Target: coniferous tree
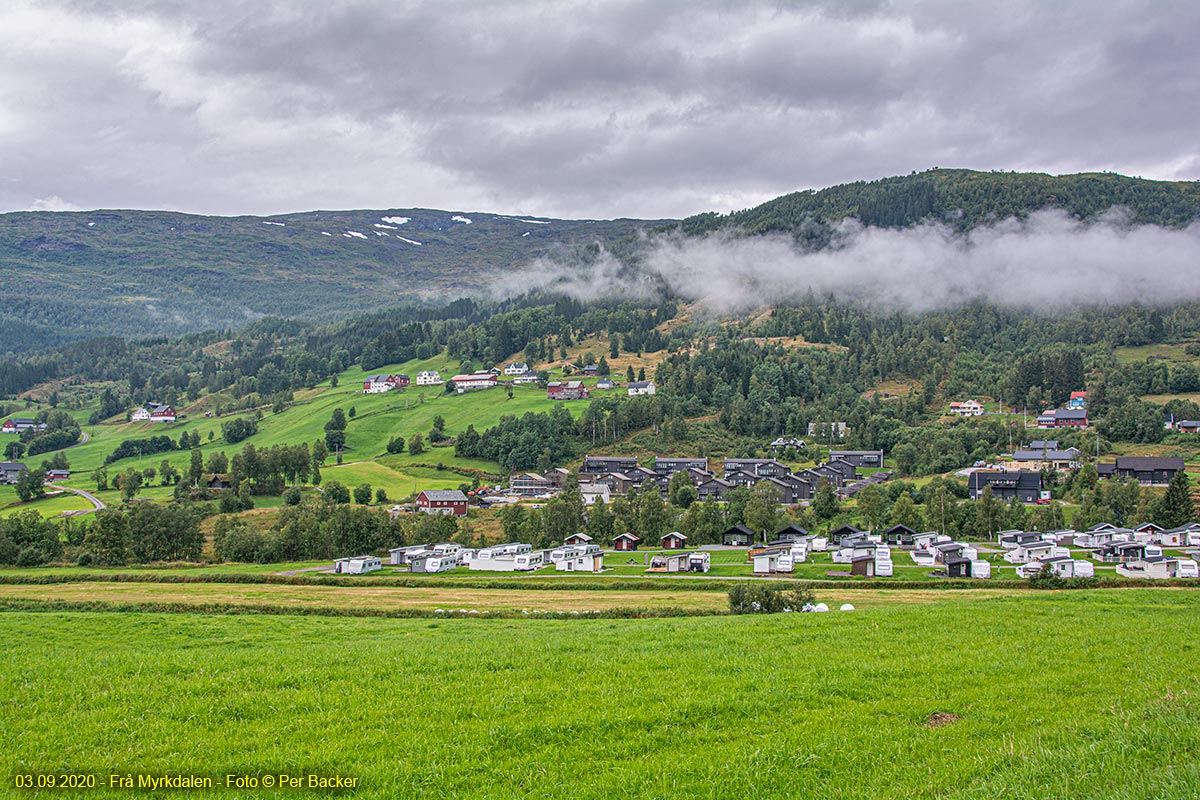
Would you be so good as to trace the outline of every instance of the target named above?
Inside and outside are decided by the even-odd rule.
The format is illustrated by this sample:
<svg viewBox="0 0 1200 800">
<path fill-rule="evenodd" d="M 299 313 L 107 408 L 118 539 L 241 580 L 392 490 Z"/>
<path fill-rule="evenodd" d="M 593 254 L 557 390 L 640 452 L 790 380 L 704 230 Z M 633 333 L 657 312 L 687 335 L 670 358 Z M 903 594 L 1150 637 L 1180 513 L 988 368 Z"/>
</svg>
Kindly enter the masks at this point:
<svg viewBox="0 0 1200 800">
<path fill-rule="evenodd" d="M 1181 469 L 1175 474 L 1159 504 L 1156 522 L 1164 528 L 1172 528 L 1182 526 L 1195 520 L 1195 511 L 1190 492 L 1190 482 L 1185 470 Z"/>
</svg>

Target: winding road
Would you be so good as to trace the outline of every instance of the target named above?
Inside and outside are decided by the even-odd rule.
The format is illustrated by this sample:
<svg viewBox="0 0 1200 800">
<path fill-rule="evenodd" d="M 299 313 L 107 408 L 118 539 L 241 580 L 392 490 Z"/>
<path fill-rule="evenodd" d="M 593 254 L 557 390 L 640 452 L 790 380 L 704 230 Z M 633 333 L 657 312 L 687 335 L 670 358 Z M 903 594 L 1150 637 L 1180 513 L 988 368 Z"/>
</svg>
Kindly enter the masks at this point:
<svg viewBox="0 0 1200 800">
<path fill-rule="evenodd" d="M 73 493 L 86 499 L 93 504 L 93 508 L 89 510 L 76 511 L 72 512 L 64 512 L 64 514 L 75 516 L 92 513 L 103 510 L 107 508 L 106 504 L 90 493 L 84 490 L 57 484 L 47 484 L 48 487 L 62 491 Z"/>
</svg>

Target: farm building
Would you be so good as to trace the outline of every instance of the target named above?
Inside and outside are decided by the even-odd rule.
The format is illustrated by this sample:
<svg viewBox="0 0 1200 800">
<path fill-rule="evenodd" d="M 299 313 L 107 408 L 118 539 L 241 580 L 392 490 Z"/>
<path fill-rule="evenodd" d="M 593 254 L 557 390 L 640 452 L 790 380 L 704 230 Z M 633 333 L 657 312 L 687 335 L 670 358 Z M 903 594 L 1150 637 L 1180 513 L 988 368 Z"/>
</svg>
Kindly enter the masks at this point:
<svg viewBox="0 0 1200 800">
<path fill-rule="evenodd" d="M 514 362 L 506 365 L 503 371 L 506 376 L 511 376 L 522 375 L 530 371 L 529 365 L 525 362 Z"/>
<path fill-rule="evenodd" d="M 512 383 L 520 385 L 531 384 L 537 383 L 543 379 L 541 373 L 534 371 L 529 371 L 513 377 Z"/>
<path fill-rule="evenodd" d="M 416 507 L 420 512 L 435 514 L 451 514 L 458 517 L 466 517 L 468 498 L 459 490 L 422 490 L 416 498 Z"/>
<path fill-rule="evenodd" d="M 498 385 L 498 379 L 496 375 L 489 372 L 484 373 L 464 374 L 457 375 L 452 378 L 456 392 L 461 394 L 468 390 L 492 388 Z"/>
<path fill-rule="evenodd" d="M 48 469 L 45 473 L 45 482 L 68 480 L 70 478 L 70 474 L 69 470 L 59 469 Z"/>
<path fill-rule="evenodd" d="M 1074 410 L 1086 409 L 1088 405 L 1088 391 L 1073 391 L 1070 395 L 1066 408 Z"/>
<path fill-rule="evenodd" d="M 613 549 L 619 551 L 636 551 L 641 541 L 641 538 L 631 533 L 622 533 L 615 537 L 613 541 Z"/>
<path fill-rule="evenodd" d="M 687 537 L 681 533 L 677 532 L 671 532 L 662 536 L 660 540 L 662 549 L 683 549 L 686 545 Z"/>
<path fill-rule="evenodd" d="M 654 383 L 650 381 L 635 381 L 629 384 L 627 392 L 628 396 L 647 395 L 654 395 L 656 391 Z"/>
<path fill-rule="evenodd" d="M 423 385 L 441 385 L 445 383 L 441 377 L 439 372 L 435 370 L 425 370 L 418 373 L 416 379 L 416 384 L 420 386 Z"/>
<path fill-rule="evenodd" d="M 17 462 L 0 462 L 0 483 L 7 484 L 12 484 L 17 482 L 20 478 L 22 473 L 28 470 L 25 464 Z"/>
<path fill-rule="evenodd" d="M 11 434 L 18 434 L 28 429 L 32 429 L 45 430 L 47 426 L 44 422 L 39 424 L 35 419 L 27 418 L 14 418 L 7 419 L 0 427 L 0 432 Z M 146 419 L 149 419 L 148 412 Z"/>
<path fill-rule="evenodd" d="M 601 378 L 596 383 L 595 389 L 600 390 L 610 390 L 615 389 L 616 385 L 612 379 L 608 378 Z"/>
<path fill-rule="evenodd" d="M 363 389 L 363 393 L 368 394 L 374 394 L 387 392 L 396 389 L 407 387 L 411 381 L 407 375 L 399 375 L 381 374 L 369 376 L 364 380 Z"/>
<path fill-rule="evenodd" d="M 551 382 L 547 384 L 546 390 L 548 399 L 557 400 L 571 400 L 586 399 L 590 396 L 587 388 L 579 381 L 567 381 L 565 382 Z"/>
<path fill-rule="evenodd" d="M 130 416 L 131 421 L 172 422 L 176 421 L 177 416 L 175 411 L 172 406 L 154 403 L 149 403 L 144 406 L 134 410 Z"/>
</svg>

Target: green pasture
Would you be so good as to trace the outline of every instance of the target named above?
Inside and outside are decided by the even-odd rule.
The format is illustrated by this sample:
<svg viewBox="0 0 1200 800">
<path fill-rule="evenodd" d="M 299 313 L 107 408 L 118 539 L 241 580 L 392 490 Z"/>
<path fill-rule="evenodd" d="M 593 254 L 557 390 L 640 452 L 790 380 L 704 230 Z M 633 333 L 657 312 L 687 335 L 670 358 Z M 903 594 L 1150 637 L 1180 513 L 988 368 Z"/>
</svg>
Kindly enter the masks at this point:
<svg viewBox="0 0 1200 800">
<path fill-rule="evenodd" d="M 362 394 L 362 383 L 367 374 L 404 373 L 414 378 L 420 370 L 438 369 L 445 378 L 455 375 L 460 365 L 443 356 L 387 366 L 366 372 L 355 367 L 340 374 L 336 388 L 327 381 L 310 391 L 297 393 L 296 401 L 277 414 L 265 408 L 258 433 L 243 442 L 228 445 L 221 436 L 221 423 L 246 412 L 220 417 L 203 417 L 203 410 L 191 410 L 187 419 L 171 424 L 144 422 L 115 422 L 83 427 L 90 440 L 67 450 L 75 486 L 95 488 L 89 476 L 122 441 L 166 434 L 176 441 L 183 431 L 199 433 L 203 456 L 222 450 L 230 457 L 248 443 L 263 449 L 272 445 L 310 443 L 325 437 L 324 426 L 336 408 L 356 412 L 348 421 L 344 466 L 335 470 L 332 453 L 323 470 L 323 478 L 341 470 L 349 478 L 362 462 L 375 462 L 367 483 L 385 488 L 390 496 L 403 497 L 416 488 L 452 488 L 472 478 L 435 468 L 439 465 L 495 475 L 504 472 L 496 462 L 456 458 L 452 447 L 429 447 L 428 433 L 436 416 L 444 417 L 446 434 L 454 436 L 473 424 L 479 432 L 496 424 L 502 416 L 547 411 L 555 404 L 547 399 L 543 388 L 527 385 L 513 387 L 512 397 L 502 388 L 447 395 L 442 386 L 417 387 L 414 383 L 407 390 L 375 395 Z M 181 471 L 188 467 L 190 452 L 171 451 L 142 457 L 123 459 L 108 466 L 110 479 L 132 467 L 139 470 L 160 465 L 165 459 Z M 394 435 L 409 438 L 416 432 L 426 437 L 426 451 L 419 454 L 386 454 L 386 444 Z M 156 498 L 170 496 L 170 488 L 158 487 L 158 476 L 138 496 Z M 586 403 L 565 404 L 575 414 L 581 413 Z M 337 477 L 351 486 L 363 480 Z"/>
<path fill-rule="evenodd" d="M 8 644 L 0 654 L 0 756 L 3 772 L 71 770 L 89 773 L 342 774 L 361 779 L 355 797 L 788 798 L 1193 798 L 1200 781 L 1200 707 L 1191 700 L 1200 690 L 1194 655 L 1200 635 L 1200 595 L 1186 590 L 1115 590 L 1078 592 L 969 595 L 958 602 L 902 603 L 824 614 L 631 620 L 412 620 L 180 614 L 2 613 L 0 633 Z M 213 795 L 242 798 L 275 797 L 274 790 L 218 791 Z M 97 787 L 88 798 L 131 797 L 133 792 Z M 164 790 L 155 796 L 190 797 L 195 793 Z"/>
</svg>

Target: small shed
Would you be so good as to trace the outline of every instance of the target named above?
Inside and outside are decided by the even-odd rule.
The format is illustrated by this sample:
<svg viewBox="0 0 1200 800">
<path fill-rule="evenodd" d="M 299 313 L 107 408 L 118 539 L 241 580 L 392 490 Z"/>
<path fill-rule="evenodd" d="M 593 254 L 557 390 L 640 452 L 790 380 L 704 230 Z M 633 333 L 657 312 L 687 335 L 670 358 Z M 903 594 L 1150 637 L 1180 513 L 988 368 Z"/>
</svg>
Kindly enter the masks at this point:
<svg viewBox="0 0 1200 800">
<path fill-rule="evenodd" d="M 564 546 L 572 546 L 585 545 L 590 543 L 593 541 L 593 537 L 583 532 L 579 532 L 568 536 L 564 540 Z"/>
<path fill-rule="evenodd" d="M 614 550 L 621 551 L 635 551 L 642 540 L 640 537 L 630 533 L 623 533 L 614 537 L 613 544 Z"/>
<path fill-rule="evenodd" d="M 681 533 L 677 532 L 671 532 L 661 536 L 661 547 L 664 549 L 683 549 L 686 545 L 687 537 Z"/>
<path fill-rule="evenodd" d="M 956 556 L 952 556 L 945 559 L 946 574 L 948 578 L 968 578 L 972 577 L 972 572 L 973 562 L 969 559 Z"/>
<path fill-rule="evenodd" d="M 851 575 L 867 577 L 874 577 L 876 573 L 876 560 L 874 554 L 870 555 L 863 555 L 855 557 L 851 560 Z"/>
</svg>

